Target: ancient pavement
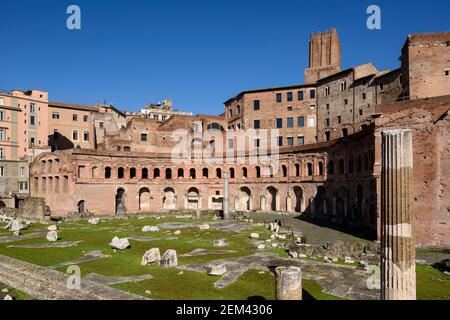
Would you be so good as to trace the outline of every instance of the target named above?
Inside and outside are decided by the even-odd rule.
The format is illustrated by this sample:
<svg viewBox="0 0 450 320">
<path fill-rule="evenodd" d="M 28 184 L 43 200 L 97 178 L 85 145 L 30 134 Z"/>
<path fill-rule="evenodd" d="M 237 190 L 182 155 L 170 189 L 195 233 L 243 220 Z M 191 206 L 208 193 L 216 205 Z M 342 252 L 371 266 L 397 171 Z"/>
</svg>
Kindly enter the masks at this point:
<svg viewBox="0 0 450 320">
<path fill-rule="evenodd" d="M 145 300 L 144 297 L 138 296 L 91 281 L 82 279 L 81 284 L 81 289 L 77 290 L 67 288 L 67 283 L 70 275 L 46 268 L 18 260 L 0 254 L 0 283 L 13 287 L 35 298 L 45 300 Z"/>
</svg>

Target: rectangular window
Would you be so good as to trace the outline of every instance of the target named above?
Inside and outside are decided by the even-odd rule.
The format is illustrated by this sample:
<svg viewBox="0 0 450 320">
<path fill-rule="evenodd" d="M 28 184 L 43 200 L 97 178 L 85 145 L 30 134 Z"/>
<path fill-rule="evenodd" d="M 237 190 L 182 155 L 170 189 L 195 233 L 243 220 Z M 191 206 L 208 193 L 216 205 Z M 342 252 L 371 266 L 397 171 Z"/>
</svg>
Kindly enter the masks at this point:
<svg viewBox="0 0 450 320">
<path fill-rule="evenodd" d="M 89 141 L 89 132 L 85 131 L 83 133 L 83 141 Z"/>
<path fill-rule="evenodd" d="M 330 119 L 328 118 L 327 117 L 325 125 L 328 127 L 330 126 Z"/>
<path fill-rule="evenodd" d="M 340 124 L 341 124 L 341 116 L 338 116 L 337 119 L 337 123 Z"/>
<path fill-rule="evenodd" d="M 86 122 L 88 122 L 88 115 L 84 115 L 83 117 L 83 121 Z"/>
<path fill-rule="evenodd" d="M 362 95 L 362 99 L 365 100 L 366 100 L 367 96 L 366 93 L 363 93 Z"/>
<path fill-rule="evenodd" d="M 28 183 L 26 182 L 19 182 L 19 191 L 24 192 L 28 190 Z"/>
<path fill-rule="evenodd" d="M 254 120 L 254 127 L 253 125 L 254 129 L 260 129 L 260 120 Z"/>
<path fill-rule="evenodd" d="M 450 76 L 450 70 L 445 70 L 444 74 L 446 75 L 444 76 L 448 76 L 446 77 Z M 0 103 L 0 105 L 1 105 L 1 104 Z"/>
<path fill-rule="evenodd" d="M 315 108 L 315 105 L 310 105 L 310 109 L 313 110 L 315 110 L 316 106 Z"/>
<path fill-rule="evenodd" d="M 254 139 L 254 144 L 255 148 L 259 148 L 260 146 L 260 139 Z"/>
<path fill-rule="evenodd" d="M 57 112 L 52 112 L 52 119 L 60 119 L 60 114 Z"/>
<path fill-rule="evenodd" d="M 4 177 L 5 175 L 5 171 L 4 167 L 0 167 L 0 177 Z"/>
<path fill-rule="evenodd" d="M 297 94 L 298 100 L 300 101 L 304 100 L 304 92 L 302 91 L 298 91 Z"/>
<path fill-rule="evenodd" d="M 316 91 L 314 90 L 310 90 L 310 99 L 315 99 L 316 97 Z"/>
<path fill-rule="evenodd" d="M 5 134 L 6 130 L 4 129 L 0 129 L 0 141 L 2 141 L 6 140 L 6 132 Z"/>
<path fill-rule="evenodd" d="M 308 117 L 308 127 L 315 127 L 316 125 L 316 118 L 314 117 Z"/>
<path fill-rule="evenodd" d="M 241 106 L 239 105 L 237 105 L 237 114 L 240 114 L 241 110 Z"/>
<path fill-rule="evenodd" d="M 256 111 L 260 110 L 260 100 L 254 100 L 253 104 L 253 108 L 255 112 Z"/>
<path fill-rule="evenodd" d="M 277 137 L 277 146 L 281 147 L 282 145 L 283 147 L 283 138 L 284 137 L 281 136 Z"/>
<path fill-rule="evenodd" d="M 104 123 L 103 122 L 99 122 L 99 127 L 102 128 L 104 127 Z"/>
<path fill-rule="evenodd" d="M 0 148 L 0 159 L 3 159 L 5 155 L 4 154 L 4 149 Z"/>
<path fill-rule="evenodd" d="M 141 136 L 141 142 L 147 142 L 147 134 L 146 133 L 142 133 Z"/>
<path fill-rule="evenodd" d="M 77 141 L 78 139 L 78 131 L 77 130 L 73 130 L 72 137 L 73 140 Z"/>
<path fill-rule="evenodd" d="M 35 103 L 30 103 L 30 111 L 31 113 L 35 113 L 36 111 L 36 107 Z"/>
<path fill-rule="evenodd" d="M 297 139 L 297 145 L 302 146 L 304 145 L 304 136 L 298 136 Z"/>
<path fill-rule="evenodd" d="M 330 109 L 330 105 L 328 104 L 326 104 L 326 109 L 329 110 Z"/>
<path fill-rule="evenodd" d="M 281 93 L 277 93 L 276 96 L 276 102 L 278 103 L 282 102 L 282 94 Z"/>
<path fill-rule="evenodd" d="M 363 115 L 363 111 L 361 108 L 359 111 L 359 115 L 362 116 Z"/>
<path fill-rule="evenodd" d="M 293 140 L 294 142 L 293 137 L 287 137 L 287 145 L 289 146 L 293 146 Z"/>
<path fill-rule="evenodd" d="M 2 97 L 0 97 L 0 106 L 4 106 L 4 98 Z"/>
<path fill-rule="evenodd" d="M 305 123 L 304 125 L 304 117 L 302 116 L 300 117 L 298 117 L 298 126 L 299 128 L 304 127 Z"/>
<path fill-rule="evenodd" d="M 0 121 L 4 121 L 4 112 L 2 111 L 0 111 Z"/>
<path fill-rule="evenodd" d="M 344 105 L 348 105 L 348 99 L 345 99 L 344 101 Z"/>
<path fill-rule="evenodd" d="M 287 95 L 287 101 L 292 101 L 293 100 L 293 96 L 292 92 L 288 92 Z"/>
<path fill-rule="evenodd" d="M 276 126 L 277 128 L 281 128 L 283 127 L 282 122 L 283 124 L 282 118 L 277 118 L 276 122 Z"/>
<path fill-rule="evenodd" d="M 20 176 L 23 177 L 25 176 L 25 167 L 20 167 Z"/>
<path fill-rule="evenodd" d="M 78 121 L 78 115 L 77 114 L 73 114 L 73 115 L 72 119 L 73 117 L 73 121 Z"/>
<path fill-rule="evenodd" d="M 35 116 L 31 115 L 33 116 L 30 116 L 30 125 L 33 126 L 35 125 Z"/>
<path fill-rule="evenodd" d="M 293 128 L 294 124 L 293 126 L 293 121 L 294 121 L 292 117 L 288 117 L 287 120 L 287 128 Z"/>
<path fill-rule="evenodd" d="M 234 140 L 232 139 L 228 139 L 228 148 L 231 149 L 234 147 Z"/>
</svg>

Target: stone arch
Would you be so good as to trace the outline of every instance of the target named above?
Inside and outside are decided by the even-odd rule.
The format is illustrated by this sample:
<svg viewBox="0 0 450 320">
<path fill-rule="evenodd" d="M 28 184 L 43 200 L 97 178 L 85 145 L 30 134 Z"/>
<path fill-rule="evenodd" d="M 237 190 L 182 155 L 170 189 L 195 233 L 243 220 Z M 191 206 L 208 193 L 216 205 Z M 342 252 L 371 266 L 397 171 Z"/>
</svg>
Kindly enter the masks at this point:
<svg viewBox="0 0 450 320">
<path fill-rule="evenodd" d="M 261 169 L 258 165 L 255 169 L 256 178 L 261 178 Z"/>
<path fill-rule="evenodd" d="M 130 167 L 130 179 L 132 179 L 136 178 L 137 173 L 136 172 L 136 168 L 132 167 L 131 169 Z"/>
<path fill-rule="evenodd" d="M 248 178 L 248 169 L 245 167 L 243 167 L 242 170 L 242 177 L 244 178 Z"/>
<path fill-rule="evenodd" d="M 251 191 L 248 187 L 244 186 L 239 189 L 238 202 L 238 204 L 236 210 L 241 211 L 250 211 L 251 209 L 251 195 L 252 197 Z"/>
<path fill-rule="evenodd" d="M 208 168 L 203 168 L 202 171 L 202 177 L 208 179 L 209 177 L 209 172 Z M 195 175 L 194 173 L 194 177 L 195 179 Z"/>
<path fill-rule="evenodd" d="M 165 179 L 172 179 L 172 170 L 170 168 L 166 168 L 165 173 Z"/>
<path fill-rule="evenodd" d="M 235 178 L 235 169 L 234 168 L 230 168 L 230 178 L 233 179 Z"/>
<path fill-rule="evenodd" d="M 141 173 L 141 178 L 144 179 L 148 179 L 148 169 L 146 168 L 142 168 Z"/>
<path fill-rule="evenodd" d="M 286 165 L 282 165 L 282 173 L 283 177 L 287 177 L 288 176 L 288 172 L 287 167 Z"/>
<path fill-rule="evenodd" d="M 278 190 L 274 187 L 273 186 L 269 186 L 266 190 L 267 194 L 267 206 L 270 211 L 279 211 L 279 194 Z"/>
<path fill-rule="evenodd" d="M 216 168 L 216 178 L 221 179 L 222 177 L 222 172 L 221 168 Z"/>
<path fill-rule="evenodd" d="M 110 179 L 111 177 L 111 167 L 107 166 L 109 167 L 105 167 L 104 174 L 105 179 Z"/>
<path fill-rule="evenodd" d="M 295 204 L 294 211 L 297 212 L 301 213 L 304 212 L 305 208 L 304 207 L 304 193 L 303 189 L 299 186 L 295 186 L 293 189 L 295 197 Z"/>
<path fill-rule="evenodd" d="M 125 175 L 125 171 L 123 167 L 119 167 L 117 173 L 118 180 L 119 179 L 124 179 Z"/>
<path fill-rule="evenodd" d="M 316 195 L 314 199 L 312 209 L 314 214 L 319 216 L 323 216 L 327 215 L 327 204 L 326 191 L 324 187 L 320 185 L 317 189 Z"/>
<path fill-rule="evenodd" d="M 186 198 L 187 204 L 187 209 L 192 210 L 196 210 L 200 209 L 200 202 L 201 204 L 200 197 L 200 193 L 198 189 L 194 187 L 191 187 L 188 191 L 187 196 L 187 200 Z"/>
<path fill-rule="evenodd" d="M 347 216 L 349 212 L 348 206 L 349 204 L 349 193 L 348 191 L 344 186 L 340 186 L 337 192 L 336 196 L 336 213 L 338 217 L 338 219 L 342 222 Z"/>
<path fill-rule="evenodd" d="M 77 204 L 77 209 L 79 214 L 84 214 L 86 211 L 86 204 L 85 200 L 80 200 Z"/>
<path fill-rule="evenodd" d="M 149 211 L 150 209 L 150 192 L 149 188 L 145 187 L 144 187 L 139 190 L 139 211 Z"/>
<path fill-rule="evenodd" d="M 189 175 L 190 179 L 196 179 L 196 172 L 195 168 L 191 168 L 189 171 Z"/>
<path fill-rule="evenodd" d="M 160 170 L 159 168 L 155 168 L 153 171 L 153 178 L 159 178 L 160 176 Z"/>
<path fill-rule="evenodd" d="M 177 208 L 177 197 L 175 191 L 172 187 L 168 187 L 164 189 L 163 194 L 163 209 L 166 210 L 176 210 Z"/>
<path fill-rule="evenodd" d="M 116 214 L 120 213 L 124 213 L 126 212 L 125 201 L 125 195 L 126 197 L 125 190 L 122 188 L 118 188 L 116 193 L 115 200 L 115 212 Z"/>
<path fill-rule="evenodd" d="M 179 168 L 177 173 L 177 177 L 180 178 L 184 178 L 184 170 L 183 168 Z"/>
</svg>

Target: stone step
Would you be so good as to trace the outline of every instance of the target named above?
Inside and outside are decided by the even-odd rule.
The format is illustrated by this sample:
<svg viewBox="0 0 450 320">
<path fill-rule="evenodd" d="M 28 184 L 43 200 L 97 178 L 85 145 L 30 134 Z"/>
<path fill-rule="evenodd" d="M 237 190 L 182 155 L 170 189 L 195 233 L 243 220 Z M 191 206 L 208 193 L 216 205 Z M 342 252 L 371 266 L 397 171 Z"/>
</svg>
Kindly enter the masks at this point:
<svg viewBox="0 0 450 320">
<path fill-rule="evenodd" d="M 53 270 L 15 259 L 6 256 L 0 255 L 0 282 L 24 292 L 38 299 L 53 300 L 144 300 L 145 298 L 87 280 L 81 280 L 81 290 L 72 290 L 67 288 L 67 282 L 69 275 Z"/>
</svg>

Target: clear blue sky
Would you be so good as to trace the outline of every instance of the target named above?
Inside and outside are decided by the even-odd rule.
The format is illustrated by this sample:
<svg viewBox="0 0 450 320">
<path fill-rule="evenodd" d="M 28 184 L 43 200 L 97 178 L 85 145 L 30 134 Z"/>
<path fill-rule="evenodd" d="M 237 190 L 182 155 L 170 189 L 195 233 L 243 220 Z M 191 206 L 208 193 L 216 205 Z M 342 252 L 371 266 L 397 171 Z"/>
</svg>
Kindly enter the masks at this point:
<svg viewBox="0 0 450 320">
<path fill-rule="evenodd" d="M 105 100 L 125 110 L 137 110 L 146 103 L 171 97 L 180 109 L 197 113 L 220 114 L 223 110 L 223 102 L 243 90 L 255 88 L 303 83 L 303 70 L 307 66 L 309 33 L 337 27 L 342 42 L 343 68 L 370 61 L 380 69 L 398 67 L 401 48 L 408 34 L 421 32 L 450 31 L 450 0 L 424 1 L 354 1 L 234 0 L 148 1 L 52 0 L 2 0 L 0 6 L 1 18 L 0 89 L 6 91 L 13 89 L 41 89 L 49 91 L 51 101 L 59 101 L 92 104 Z M 382 31 L 371 31 L 366 28 L 366 8 L 371 4 L 378 4 L 382 10 Z M 82 14 L 82 31 L 69 31 L 66 27 L 66 10 L 69 4 L 79 4 Z"/>
</svg>

